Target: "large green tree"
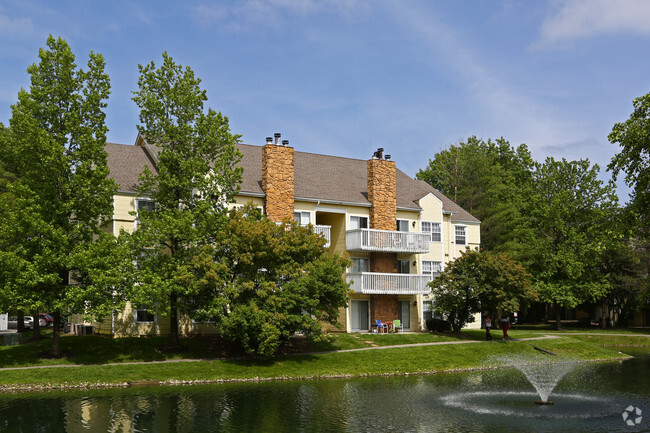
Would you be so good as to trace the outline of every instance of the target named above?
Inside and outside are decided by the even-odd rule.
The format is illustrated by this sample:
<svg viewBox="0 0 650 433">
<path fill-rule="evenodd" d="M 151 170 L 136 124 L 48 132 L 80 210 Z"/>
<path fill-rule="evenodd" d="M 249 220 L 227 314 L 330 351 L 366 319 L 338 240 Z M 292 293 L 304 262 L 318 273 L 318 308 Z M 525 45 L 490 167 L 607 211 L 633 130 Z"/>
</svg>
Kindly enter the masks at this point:
<svg viewBox="0 0 650 433">
<path fill-rule="evenodd" d="M 210 108 L 205 109 L 206 93 L 200 86 L 200 81 L 190 68 L 178 65 L 164 52 L 162 64 L 158 68 L 153 62 L 139 66 L 140 75 L 133 99 L 140 109 L 138 129 L 148 142 L 158 150 L 154 171 L 147 169 L 140 176 L 139 195 L 151 198 L 156 205 L 148 211 L 141 210 L 138 215 L 139 225 L 133 236 L 134 250 L 138 263 L 138 284 L 131 298 L 134 304 L 156 310 L 170 319 L 172 345 L 179 345 L 179 313 L 191 313 L 196 306 L 183 271 L 199 254 L 203 247 L 212 243 L 227 219 L 226 206 L 238 190 L 241 180 L 241 168 L 235 166 L 241 157 L 235 145 L 239 137 L 231 133 L 227 117 Z"/>
<path fill-rule="evenodd" d="M 17 104 L 13 105 L 9 129 L 2 134 L 2 154 L 9 167 L 21 176 L 6 187 L 15 199 L 10 203 L 3 201 L 0 225 L 0 256 L 3 289 L 8 295 L 9 308 L 37 313 L 43 311 L 54 312 L 55 323 L 51 352 L 55 356 L 60 354 L 59 325 L 62 313 L 85 311 L 117 302 L 118 285 L 100 277 L 101 269 L 96 272 L 91 268 L 99 263 L 115 263 L 111 256 L 117 249 L 115 240 L 100 228 L 112 215 L 112 196 L 116 189 L 113 181 L 108 178 L 108 170 L 104 148 L 106 131 L 104 110 L 110 87 L 103 56 L 90 52 L 86 70 L 77 67 L 74 54 L 64 39 L 47 38 L 47 47 L 40 50 L 38 63 L 32 64 L 27 70 L 31 77 L 30 89 L 19 91 Z M 84 293 L 89 289 L 104 295 L 86 300 Z M 95 274 L 94 283 L 102 288 L 91 288 L 85 275 Z"/>
<path fill-rule="evenodd" d="M 522 145 L 515 149 L 504 139 L 485 141 L 471 136 L 467 141 L 456 144 L 435 154 L 426 168 L 419 171 L 415 177 L 425 181 L 452 199 L 463 208 L 481 220 L 481 240 L 483 249 L 506 252 L 519 259 L 524 248 L 520 242 L 528 228 L 522 207 L 529 192 L 531 180 L 530 172 L 533 162 L 526 146 Z"/>
<path fill-rule="evenodd" d="M 608 167 L 613 171 L 614 177 L 625 172 L 625 183 L 633 189 L 632 196 L 632 202 L 646 235 L 650 229 L 648 217 L 650 213 L 650 93 L 634 100 L 634 110 L 627 121 L 615 124 L 609 136 L 609 140 L 613 143 L 618 143 L 621 147 L 619 153 L 613 157 Z"/>
<path fill-rule="evenodd" d="M 337 325 L 340 309 L 347 305 L 349 287 L 342 277 L 349 261 L 337 255 L 330 256 L 323 247 L 325 240 L 307 227 L 302 227 L 294 222 L 276 223 L 263 216 L 259 210 L 249 206 L 232 212 L 215 246 L 207 246 L 195 259 L 192 267 L 186 269 L 187 285 L 197 302 L 194 317 L 205 320 L 209 319 L 219 322 L 223 337 L 238 343 L 248 352 L 266 356 L 272 355 L 283 341 L 287 340 L 297 331 L 312 339 L 322 338 L 322 323 Z"/>
<path fill-rule="evenodd" d="M 448 263 L 443 272 L 430 283 L 436 311 L 445 315 L 455 332 L 460 332 L 461 328 L 474 320 L 474 314 L 484 311 L 496 311 L 515 312 L 538 299 L 537 293 L 531 283 L 531 277 L 523 266 L 505 253 L 471 250 L 466 250 L 458 259 Z"/>
<path fill-rule="evenodd" d="M 534 276 L 534 281 L 542 301 L 554 304 L 556 323 L 560 327 L 561 308 L 574 308 L 583 302 L 595 302 L 607 294 L 611 288 L 610 281 L 598 266 L 609 247 L 616 239 L 611 228 L 617 222 L 618 200 L 613 182 L 604 183 L 598 179 L 599 165 L 591 165 L 588 160 L 571 161 L 549 158 L 542 164 L 538 164 L 534 174 L 534 190 L 529 201 L 526 213 L 534 230 L 533 236 L 527 239 L 529 259 L 528 269 Z"/>
</svg>

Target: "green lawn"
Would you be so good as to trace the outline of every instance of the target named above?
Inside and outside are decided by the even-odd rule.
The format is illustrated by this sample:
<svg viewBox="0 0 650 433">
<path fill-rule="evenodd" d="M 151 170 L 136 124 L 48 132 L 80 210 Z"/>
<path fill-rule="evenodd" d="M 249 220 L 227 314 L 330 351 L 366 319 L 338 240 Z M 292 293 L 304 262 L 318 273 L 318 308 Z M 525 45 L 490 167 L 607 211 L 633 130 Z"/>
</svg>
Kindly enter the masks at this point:
<svg viewBox="0 0 650 433">
<path fill-rule="evenodd" d="M 51 368 L 3 371 L 0 377 L 0 385 L 20 384 L 24 386 L 31 384 L 67 385 L 132 382 L 137 381 L 205 381 L 327 377 L 336 376 L 350 376 L 354 377 L 372 375 L 412 374 L 494 366 L 498 356 L 516 354 L 540 354 L 526 342 L 495 342 L 479 342 L 471 344 L 425 346 L 365 351 L 277 357 L 269 360 L 251 359 L 200 361 L 188 363 L 150 363 L 139 365 L 117 365 L 105 366 L 91 365 L 73 368 Z M 558 355 L 580 360 L 614 359 L 623 356 L 615 350 L 604 348 L 572 338 L 535 341 L 535 345 Z"/>
<path fill-rule="evenodd" d="M 176 352 L 166 349 L 168 339 L 160 337 L 115 339 L 97 336 L 65 336 L 61 341 L 66 358 L 52 359 L 43 356 L 50 346 L 50 334 L 46 332 L 44 340 L 24 343 L 18 346 L 0 346 L 0 367 L 75 365 L 79 367 L 6 370 L 0 374 L 0 385 L 29 384 L 75 385 L 82 384 L 110 384 L 139 381 L 204 381 L 326 377 L 333 376 L 358 376 L 392 374 L 412 374 L 472 368 L 484 368 L 493 364 L 495 359 L 507 354 L 532 353 L 539 354 L 532 345 L 571 359 L 586 360 L 604 360 L 626 357 L 625 353 L 636 354 L 650 353 L 650 338 L 641 336 L 625 337 L 612 330 L 606 336 L 599 336 L 595 330 L 586 335 L 577 335 L 566 332 L 559 338 L 530 341 L 500 341 L 500 330 L 493 330 L 495 341 L 485 342 L 484 330 L 466 330 L 460 335 L 428 333 L 416 334 L 332 334 L 328 342 L 309 344 L 302 342 L 286 349 L 287 353 L 298 353 L 265 360 L 246 357 L 232 358 L 233 354 L 212 339 L 199 338 L 183 340 L 184 350 Z M 476 340 L 467 344 L 447 344 L 376 350 L 330 353 L 337 350 L 423 343 L 464 341 Z M 540 336 L 550 333 L 549 329 L 522 328 L 508 331 L 513 339 Z M 155 363 L 150 361 L 164 361 L 181 359 L 197 360 L 190 362 Z M 122 363 L 122 365 L 96 365 L 107 363 Z M 127 366 L 128 362 L 145 362 Z M 231 358 L 221 358 L 225 354 Z"/>
</svg>

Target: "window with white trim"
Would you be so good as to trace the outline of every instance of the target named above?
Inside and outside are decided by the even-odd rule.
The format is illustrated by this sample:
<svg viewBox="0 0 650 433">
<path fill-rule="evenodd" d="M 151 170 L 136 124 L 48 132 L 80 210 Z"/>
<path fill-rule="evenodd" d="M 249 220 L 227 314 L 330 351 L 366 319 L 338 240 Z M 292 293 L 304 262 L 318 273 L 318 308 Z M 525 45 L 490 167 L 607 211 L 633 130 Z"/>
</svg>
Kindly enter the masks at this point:
<svg viewBox="0 0 650 433">
<path fill-rule="evenodd" d="M 438 261 L 422 261 L 422 273 L 430 276 L 431 280 L 432 280 L 439 276 L 442 269 L 442 262 Z"/>
<path fill-rule="evenodd" d="M 146 198 L 138 198 L 135 200 L 136 214 L 135 223 L 136 229 L 139 224 L 139 215 L 141 211 L 150 212 L 155 209 L 155 203 L 153 200 Z"/>
<path fill-rule="evenodd" d="M 396 230 L 398 231 L 405 232 L 409 232 L 409 221 L 407 220 L 403 220 L 399 219 L 397 220 L 396 221 Z"/>
<path fill-rule="evenodd" d="M 466 231 L 467 227 L 465 226 L 455 226 L 455 244 L 460 245 L 465 245 L 467 244 L 467 240 Z"/>
<path fill-rule="evenodd" d="M 351 258 L 352 262 L 351 273 L 353 273 L 370 272 L 369 266 L 369 262 L 368 258 L 353 258 L 355 257 Z"/>
<path fill-rule="evenodd" d="M 368 227 L 368 217 L 352 216 L 350 218 L 350 228 L 351 230 L 358 229 L 367 229 Z"/>
<path fill-rule="evenodd" d="M 431 242 L 441 242 L 441 225 L 439 222 L 421 221 L 421 232 L 430 234 Z"/>
<path fill-rule="evenodd" d="M 135 315 L 136 313 L 136 322 L 141 323 L 153 323 L 155 318 L 154 317 L 154 312 L 153 314 L 150 310 L 144 309 L 137 309 Z"/>
<path fill-rule="evenodd" d="M 295 211 L 294 214 L 294 221 L 304 226 L 305 226 L 311 223 L 310 219 L 311 215 L 310 212 L 304 211 Z"/>
</svg>

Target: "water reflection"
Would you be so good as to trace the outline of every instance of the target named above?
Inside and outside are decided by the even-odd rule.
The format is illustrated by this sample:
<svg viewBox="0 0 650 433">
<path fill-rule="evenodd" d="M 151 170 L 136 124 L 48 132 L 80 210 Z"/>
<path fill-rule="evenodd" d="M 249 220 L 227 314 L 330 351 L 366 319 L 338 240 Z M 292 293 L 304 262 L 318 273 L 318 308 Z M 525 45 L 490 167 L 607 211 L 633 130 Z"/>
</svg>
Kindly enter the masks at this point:
<svg viewBox="0 0 650 433">
<path fill-rule="evenodd" d="M 561 381 L 554 392 L 555 407 L 543 408 L 531 406 L 534 390 L 522 375 L 514 369 L 436 375 L 431 376 L 250 384 L 236 384 L 184 387 L 162 387 L 0 395 L 0 432 L 268 432 L 281 431 L 304 432 L 429 432 L 433 431 L 482 432 L 506 429 L 510 432 L 547 431 L 609 432 L 650 430 L 650 358 L 614 363 L 581 365 Z M 641 425 L 630 428 L 622 421 L 621 412 L 630 404 L 640 407 L 648 416 Z M 589 414 L 596 409 L 597 415 Z"/>
</svg>

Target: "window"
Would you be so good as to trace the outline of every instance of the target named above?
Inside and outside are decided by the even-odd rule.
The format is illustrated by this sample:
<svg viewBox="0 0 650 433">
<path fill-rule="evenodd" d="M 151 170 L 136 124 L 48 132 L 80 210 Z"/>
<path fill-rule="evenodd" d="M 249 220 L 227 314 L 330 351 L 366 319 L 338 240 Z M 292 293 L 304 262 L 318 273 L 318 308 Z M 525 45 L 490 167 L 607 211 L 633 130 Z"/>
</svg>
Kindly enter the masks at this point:
<svg viewBox="0 0 650 433">
<path fill-rule="evenodd" d="M 441 224 L 436 222 L 422 221 L 421 226 L 423 233 L 429 233 L 431 237 L 431 242 L 441 242 Z"/>
<path fill-rule="evenodd" d="M 439 276 L 442 269 L 442 262 L 438 261 L 422 261 L 422 273 L 430 276 L 432 280 Z"/>
<path fill-rule="evenodd" d="M 369 272 L 369 260 L 366 258 L 351 258 L 353 265 L 352 263 L 351 273 Z"/>
<path fill-rule="evenodd" d="M 367 229 L 368 227 L 368 218 L 366 217 L 352 216 L 350 218 L 350 228 L 351 230 L 358 229 Z"/>
<path fill-rule="evenodd" d="M 154 210 L 155 204 L 153 200 L 144 198 L 137 198 L 136 201 L 136 209 L 137 213 L 135 221 L 136 229 L 139 224 L 139 214 L 141 211 L 150 212 Z"/>
<path fill-rule="evenodd" d="M 146 309 L 137 309 L 136 312 L 136 322 L 143 323 L 153 323 L 154 321 L 154 314 L 150 312 Z"/>
<path fill-rule="evenodd" d="M 154 210 L 154 201 L 150 199 L 143 199 L 141 198 L 136 200 L 136 204 L 138 212 L 142 210 L 145 210 L 146 212 L 150 212 Z"/>
<path fill-rule="evenodd" d="M 408 260 L 398 260 L 398 273 L 407 274 L 411 273 L 410 272 L 410 261 Z"/>
<path fill-rule="evenodd" d="M 455 226 L 455 243 L 458 245 L 466 245 L 466 226 Z"/>
<path fill-rule="evenodd" d="M 302 211 L 297 211 L 295 212 L 294 213 L 294 221 L 304 226 L 310 224 L 310 216 L 311 216 L 310 212 Z"/>
<path fill-rule="evenodd" d="M 396 230 L 399 231 L 404 232 L 408 232 L 409 230 L 409 221 L 407 220 L 397 220 L 397 226 Z"/>
<path fill-rule="evenodd" d="M 425 322 L 430 319 L 433 318 L 433 308 L 432 301 L 428 300 L 423 300 L 422 303 L 423 318 Z"/>
</svg>

